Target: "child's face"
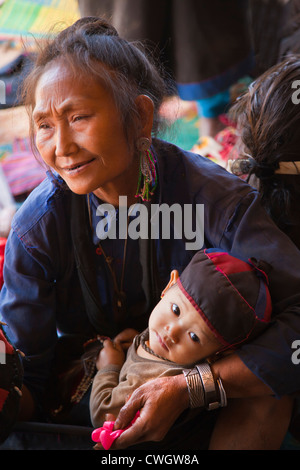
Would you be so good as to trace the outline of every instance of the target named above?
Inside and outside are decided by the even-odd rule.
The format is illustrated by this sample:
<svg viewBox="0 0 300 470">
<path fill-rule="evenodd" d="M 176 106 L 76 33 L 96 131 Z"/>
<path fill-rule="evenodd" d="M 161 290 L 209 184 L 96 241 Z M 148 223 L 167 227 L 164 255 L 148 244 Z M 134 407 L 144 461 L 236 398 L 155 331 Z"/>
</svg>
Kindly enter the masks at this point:
<svg viewBox="0 0 300 470">
<path fill-rule="evenodd" d="M 221 344 L 215 337 L 198 312 L 187 299 L 181 291 L 179 287 L 175 284 L 173 287 L 167 290 L 164 296 L 151 313 L 149 320 L 149 344 L 151 349 L 157 354 L 171 361 L 181 364 L 189 364 L 194 363 L 211 355 L 221 348 Z"/>
</svg>

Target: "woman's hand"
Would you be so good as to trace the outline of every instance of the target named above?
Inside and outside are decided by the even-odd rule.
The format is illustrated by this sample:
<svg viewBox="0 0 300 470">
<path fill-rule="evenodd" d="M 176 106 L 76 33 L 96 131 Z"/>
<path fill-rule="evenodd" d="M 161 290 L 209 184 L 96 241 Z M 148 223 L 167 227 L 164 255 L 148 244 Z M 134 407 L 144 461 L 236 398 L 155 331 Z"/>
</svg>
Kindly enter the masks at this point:
<svg viewBox="0 0 300 470">
<path fill-rule="evenodd" d="M 181 413 L 189 406 L 189 400 L 186 382 L 183 374 L 172 377 L 164 377 L 152 380 L 144 384 L 135 390 L 127 402 L 120 411 L 119 415 L 115 423 L 114 429 L 123 429 L 133 420 L 137 412 L 140 411 L 140 415 L 132 426 L 118 437 L 112 448 L 115 449 L 121 449 L 141 442 L 150 441 L 158 441 L 162 440 Z"/>
<path fill-rule="evenodd" d="M 111 339 L 106 339 L 103 343 L 103 347 L 98 356 L 96 363 L 97 371 L 109 365 L 116 365 L 121 367 L 124 363 L 125 359 L 125 354 L 121 345 L 112 341 Z"/>
</svg>

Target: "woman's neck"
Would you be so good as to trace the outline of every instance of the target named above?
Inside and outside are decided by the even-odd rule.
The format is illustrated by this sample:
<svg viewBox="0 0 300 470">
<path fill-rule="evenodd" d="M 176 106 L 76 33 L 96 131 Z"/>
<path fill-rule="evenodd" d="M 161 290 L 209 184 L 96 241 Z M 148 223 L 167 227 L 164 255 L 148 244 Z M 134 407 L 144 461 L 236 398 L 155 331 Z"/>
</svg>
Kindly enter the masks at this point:
<svg viewBox="0 0 300 470">
<path fill-rule="evenodd" d="M 136 198 L 135 199 L 135 194 L 130 194 L 123 192 L 125 191 L 111 190 L 106 191 L 102 188 L 98 188 L 97 190 L 92 192 L 97 196 L 97 198 L 104 202 L 108 204 L 110 204 L 117 208 L 120 204 L 120 197 L 125 196 L 127 197 L 127 205 L 128 207 L 138 202 Z"/>
<path fill-rule="evenodd" d="M 127 207 L 138 202 L 137 198 L 135 196 L 137 188 L 138 182 L 138 177 L 139 169 L 137 165 L 133 165 L 126 174 L 123 174 L 119 177 L 103 186 L 98 188 L 93 192 L 100 200 L 104 202 L 112 205 L 115 207 L 119 207 L 119 198 L 123 196 L 127 196 Z"/>
</svg>

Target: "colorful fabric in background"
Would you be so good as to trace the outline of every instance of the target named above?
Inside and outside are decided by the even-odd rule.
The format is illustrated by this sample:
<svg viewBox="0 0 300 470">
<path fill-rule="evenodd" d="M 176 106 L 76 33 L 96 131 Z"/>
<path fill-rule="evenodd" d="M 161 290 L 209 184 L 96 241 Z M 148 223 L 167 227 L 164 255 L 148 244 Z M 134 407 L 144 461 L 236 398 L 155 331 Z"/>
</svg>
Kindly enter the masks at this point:
<svg viewBox="0 0 300 470">
<path fill-rule="evenodd" d="M 228 162 L 238 158 L 238 152 L 237 148 L 238 134 L 235 123 L 230 120 L 227 114 L 220 115 L 219 119 L 225 128 L 217 134 L 214 138 L 206 135 L 199 135 L 200 123 L 201 118 L 198 113 L 197 102 L 193 101 L 185 101 L 178 98 L 173 98 L 166 101 L 161 111 L 164 118 L 169 122 L 169 126 L 161 137 L 166 140 L 171 142 L 186 150 L 202 155 L 210 159 L 229 170 Z M 245 76 L 236 82 L 230 89 L 230 103 L 234 103 L 237 98 L 245 92 L 252 81 L 251 76 Z"/>
<path fill-rule="evenodd" d="M 237 158 L 238 156 L 236 147 L 237 139 L 237 131 L 235 125 L 230 123 L 225 115 L 221 115 L 220 119 L 226 126 L 223 130 L 218 133 L 214 138 L 208 136 L 204 136 L 199 139 L 197 143 L 193 146 L 192 151 L 206 157 L 210 159 L 227 169 L 228 169 L 228 162 Z"/>
<path fill-rule="evenodd" d="M 11 191 L 12 195 L 16 197 L 28 193 L 46 178 L 46 169 L 37 160 L 30 149 L 29 139 L 15 139 L 12 148 L 12 152 L 7 154 L 5 157 L 0 160 L 0 163 Z"/>
<path fill-rule="evenodd" d="M 2 238 L 1 236 L 0 241 L 0 290 L 3 284 L 3 274 L 4 256 L 6 242 L 6 238 Z"/>
<path fill-rule="evenodd" d="M 70 25 L 80 17 L 78 7 L 77 0 L 5 0 L 0 7 L 0 40 L 14 40 L 25 39 L 25 42 L 33 40 L 32 35 L 36 38 L 42 38 L 49 34 L 52 27 L 56 31 Z"/>
<path fill-rule="evenodd" d="M 236 148 L 237 138 L 237 132 L 235 124 L 230 121 L 226 115 L 221 115 L 219 118 L 224 125 L 224 129 L 217 134 L 214 138 L 209 136 L 199 136 L 200 117 L 197 112 L 196 102 L 189 102 L 178 99 L 172 99 L 163 107 L 162 112 L 163 115 L 169 123 L 169 125 L 164 133 L 160 137 L 188 151 L 191 151 L 206 157 L 226 168 L 229 160 L 233 160 L 238 156 Z"/>
</svg>

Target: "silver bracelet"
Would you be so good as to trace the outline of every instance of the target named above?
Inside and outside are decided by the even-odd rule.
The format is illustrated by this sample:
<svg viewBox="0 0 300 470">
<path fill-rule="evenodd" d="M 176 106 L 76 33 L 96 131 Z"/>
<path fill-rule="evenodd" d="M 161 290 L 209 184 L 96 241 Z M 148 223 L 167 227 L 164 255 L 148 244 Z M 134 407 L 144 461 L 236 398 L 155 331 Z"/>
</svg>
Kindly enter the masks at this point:
<svg viewBox="0 0 300 470">
<path fill-rule="evenodd" d="M 227 405 L 227 398 L 225 390 L 222 383 L 221 378 L 218 378 L 217 380 L 217 384 L 219 388 L 220 398 L 220 407 L 226 407 Z"/>
<path fill-rule="evenodd" d="M 212 410 L 220 407 L 219 402 L 218 398 L 219 398 L 217 393 L 215 381 L 210 367 L 208 363 L 205 362 L 199 365 L 196 365 L 196 369 L 197 369 L 201 379 L 203 385 L 205 398 L 205 405 L 208 410 Z"/>
<path fill-rule="evenodd" d="M 187 370 L 182 370 L 185 377 L 187 384 L 189 396 L 190 408 L 201 408 L 205 406 L 204 395 L 203 385 L 198 372 L 197 369 L 191 369 Z"/>
<path fill-rule="evenodd" d="M 215 382 L 209 363 L 206 362 L 196 365 L 194 369 L 188 370 L 183 370 L 187 383 L 191 408 L 195 408 L 204 407 L 208 410 L 213 410 L 227 405 L 227 400 L 225 391 L 221 380 L 219 377 Z"/>
</svg>

